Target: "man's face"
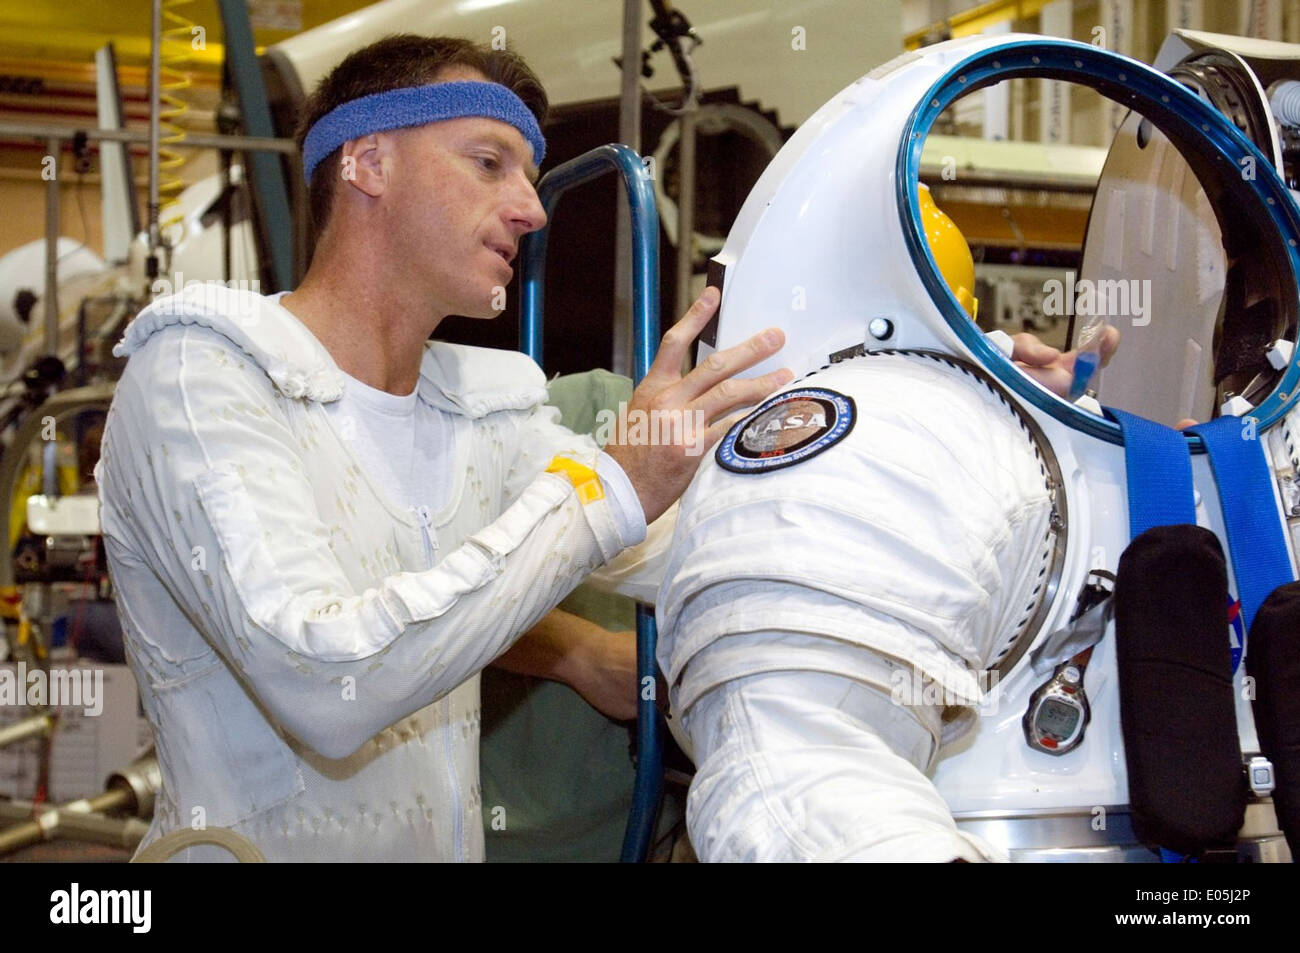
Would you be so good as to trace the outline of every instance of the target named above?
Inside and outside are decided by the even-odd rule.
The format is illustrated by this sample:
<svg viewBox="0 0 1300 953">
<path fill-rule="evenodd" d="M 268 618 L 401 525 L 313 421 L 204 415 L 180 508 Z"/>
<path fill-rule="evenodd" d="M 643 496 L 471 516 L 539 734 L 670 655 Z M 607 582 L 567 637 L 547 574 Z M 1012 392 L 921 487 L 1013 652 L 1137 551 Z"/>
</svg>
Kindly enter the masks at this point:
<svg viewBox="0 0 1300 953">
<path fill-rule="evenodd" d="M 409 280 L 427 289 L 439 313 L 493 318 L 504 307 L 505 289 L 513 276 L 513 265 L 521 237 L 544 226 L 546 217 L 534 188 L 537 172 L 532 163 L 532 148 L 519 131 L 509 124 L 494 119 L 467 117 L 397 131 L 394 151 L 393 186 L 388 212 L 403 248 L 408 248 Z M 459 66 L 442 72 L 438 81 L 486 79 L 476 71 Z"/>
</svg>

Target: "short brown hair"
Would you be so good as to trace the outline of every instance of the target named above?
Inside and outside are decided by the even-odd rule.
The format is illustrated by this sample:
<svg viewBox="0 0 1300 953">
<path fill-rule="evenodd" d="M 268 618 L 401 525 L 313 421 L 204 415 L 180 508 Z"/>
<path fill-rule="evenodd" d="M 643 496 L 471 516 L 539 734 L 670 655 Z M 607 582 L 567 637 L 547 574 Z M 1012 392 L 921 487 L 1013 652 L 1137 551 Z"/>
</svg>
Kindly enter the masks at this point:
<svg viewBox="0 0 1300 953">
<path fill-rule="evenodd" d="M 449 66 L 463 66 L 479 71 L 488 79 L 514 91 L 543 126 L 548 112 L 548 99 L 540 81 L 520 56 L 510 51 L 493 49 L 461 38 L 400 34 L 388 36 L 348 55 L 320 83 L 308 99 L 295 135 L 300 152 L 309 129 L 320 119 L 338 106 L 363 96 L 436 82 L 438 75 Z M 341 150 L 336 149 L 315 168 L 309 190 L 311 218 L 317 237 L 324 228 L 330 212 Z"/>
</svg>

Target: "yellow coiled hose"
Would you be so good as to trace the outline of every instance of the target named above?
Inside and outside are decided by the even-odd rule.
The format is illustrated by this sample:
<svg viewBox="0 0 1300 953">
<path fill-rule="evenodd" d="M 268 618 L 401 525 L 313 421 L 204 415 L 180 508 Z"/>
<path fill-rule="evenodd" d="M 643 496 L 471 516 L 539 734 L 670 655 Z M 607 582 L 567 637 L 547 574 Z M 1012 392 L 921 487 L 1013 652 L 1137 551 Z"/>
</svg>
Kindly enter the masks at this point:
<svg viewBox="0 0 1300 953">
<path fill-rule="evenodd" d="M 202 38 L 203 34 L 192 21 L 177 12 L 177 8 L 190 4 L 194 0 L 164 0 L 161 11 L 163 24 L 161 32 L 159 98 L 160 102 L 158 175 L 159 183 L 159 227 L 164 236 L 168 227 L 180 221 L 177 198 L 186 185 L 178 173 L 185 160 L 179 151 L 168 147 L 184 141 L 187 132 L 178 121 L 189 112 L 189 104 L 183 93 L 193 85 L 189 69 L 191 45 Z"/>
</svg>

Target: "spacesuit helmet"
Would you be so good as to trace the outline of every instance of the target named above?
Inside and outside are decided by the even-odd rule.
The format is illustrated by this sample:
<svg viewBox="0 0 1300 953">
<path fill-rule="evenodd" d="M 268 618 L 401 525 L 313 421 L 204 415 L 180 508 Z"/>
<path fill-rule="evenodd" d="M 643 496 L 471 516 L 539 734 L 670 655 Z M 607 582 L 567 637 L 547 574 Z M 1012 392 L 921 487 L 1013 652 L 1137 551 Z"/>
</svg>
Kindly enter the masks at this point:
<svg viewBox="0 0 1300 953">
<path fill-rule="evenodd" d="M 748 198 L 723 249 L 713 261 L 712 281 L 724 290 L 718 323 L 703 334 L 697 360 L 774 324 L 784 328 L 787 343 L 782 353 L 750 370 L 755 376 L 787 365 L 799 375 L 867 350 L 933 350 L 976 363 L 1026 403 L 1073 429 L 1118 445 L 1122 440 L 1118 426 L 1102 415 L 1058 397 L 1023 372 L 1002 345 L 975 325 L 960 292 L 964 280 L 949 248 L 930 237 L 919 182 L 924 141 L 942 115 L 960 96 L 1019 77 L 1068 81 L 1094 90 L 1138 112 L 1176 149 L 1198 181 L 1220 233 L 1243 307 L 1270 317 L 1259 325 L 1293 336 L 1300 307 L 1300 211 L 1268 159 L 1222 113 L 1171 78 L 1146 65 L 1087 44 L 1036 36 L 1011 35 L 950 41 L 897 57 L 843 90 L 805 123 L 768 167 Z M 1288 359 L 1252 402 L 1252 413 L 1264 429 L 1281 419 L 1300 389 L 1300 368 Z M 1140 354 L 1183 350 L 1178 314 L 1158 313 L 1147 326 L 1126 333 L 1123 347 Z M 1113 254 L 1126 249 L 1100 238 L 1088 244 Z M 1187 279 L 1192 271 L 1185 262 L 1174 265 L 1174 281 Z"/>
</svg>

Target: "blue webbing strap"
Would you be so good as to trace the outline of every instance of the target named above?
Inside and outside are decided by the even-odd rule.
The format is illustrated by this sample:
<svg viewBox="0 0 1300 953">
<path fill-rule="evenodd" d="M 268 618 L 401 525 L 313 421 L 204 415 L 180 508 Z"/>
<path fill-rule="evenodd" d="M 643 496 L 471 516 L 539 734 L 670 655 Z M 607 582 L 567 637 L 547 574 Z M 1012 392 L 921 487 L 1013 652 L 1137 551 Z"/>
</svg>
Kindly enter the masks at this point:
<svg viewBox="0 0 1300 953">
<path fill-rule="evenodd" d="M 1294 578 L 1281 527 L 1276 518 L 1270 467 L 1254 426 L 1238 417 L 1226 416 L 1188 429 L 1201 437 L 1209 454 L 1224 517 L 1230 556 L 1247 634 L 1259 607 L 1274 589 Z M 1106 408 L 1107 415 L 1119 424 L 1124 434 L 1131 538 L 1157 525 L 1195 523 L 1194 489 L 1187 441 L 1181 433 L 1123 411 Z M 1163 863 L 1183 862 L 1189 858 L 1162 847 L 1159 852 Z"/>
<path fill-rule="evenodd" d="M 1186 438 L 1173 429 L 1121 410 L 1105 407 L 1105 413 L 1121 427 L 1124 439 L 1131 539 L 1156 526 L 1196 523 L 1192 468 Z"/>
<path fill-rule="evenodd" d="M 1118 423 L 1124 436 L 1131 540 L 1155 526 L 1196 523 L 1194 483 L 1186 437 L 1178 431 L 1130 413 L 1112 408 L 1104 408 L 1106 415 Z M 1186 862 L 1187 858 L 1162 846 L 1159 851 L 1162 863 Z"/>
<path fill-rule="evenodd" d="M 1226 416 L 1188 429 L 1201 436 L 1209 455 L 1218 490 L 1245 630 L 1248 634 L 1255 615 L 1266 598 L 1278 587 L 1295 579 L 1274 503 L 1272 476 L 1260 437 L 1251 421 L 1232 416 Z"/>
</svg>

